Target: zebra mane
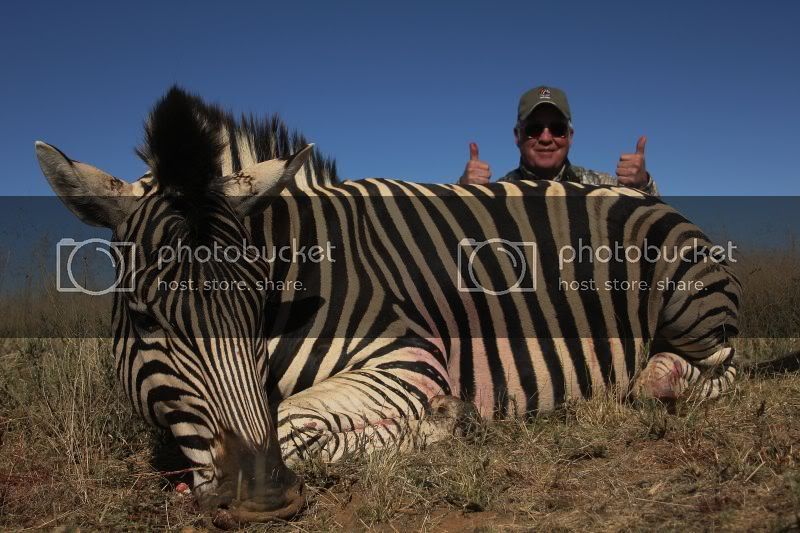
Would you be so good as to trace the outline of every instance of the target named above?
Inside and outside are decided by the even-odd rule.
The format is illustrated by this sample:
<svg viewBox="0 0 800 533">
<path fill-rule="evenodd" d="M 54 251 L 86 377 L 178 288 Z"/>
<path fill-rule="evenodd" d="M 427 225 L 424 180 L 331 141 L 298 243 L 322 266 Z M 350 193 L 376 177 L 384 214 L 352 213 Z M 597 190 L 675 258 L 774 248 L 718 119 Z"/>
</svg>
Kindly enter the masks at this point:
<svg viewBox="0 0 800 533">
<path fill-rule="evenodd" d="M 238 121 L 229 113 L 174 85 L 153 107 L 144 125 L 144 143 L 136 149 L 136 153 L 150 168 L 156 181 L 173 204 L 184 216 L 192 234 L 199 238 L 207 233 L 209 192 L 219 192 L 221 185 L 220 177 L 231 174 L 256 163 L 273 159 L 287 159 L 309 144 L 296 130 L 291 132 L 276 113 L 266 120 L 244 115 Z M 306 172 L 295 175 L 295 185 L 299 188 L 337 183 L 336 164 L 333 160 L 322 156 L 314 149 L 305 167 Z"/>
<path fill-rule="evenodd" d="M 223 174 L 238 171 L 251 164 L 272 159 L 287 159 L 309 144 L 305 137 L 297 131 L 290 131 L 281 118 L 276 114 L 266 118 L 259 118 L 252 114 L 243 115 L 238 122 L 227 112 L 224 116 L 225 133 L 222 138 L 225 146 L 223 153 L 223 165 L 230 163 L 230 169 L 224 168 Z M 323 156 L 314 148 L 309 159 L 311 174 L 306 167 L 306 185 L 321 185 L 339 183 L 339 179 L 335 161 L 329 157 Z M 230 162 L 225 156 L 230 154 Z"/>
<path fill-rule="evenodd" d="M 275 114 L 269 120 L 259 120 L 252 116 L 244 117 L 238 123 L 229 113 L 174 85 L 154 106 L 145 123 L 144 143 L 135 150 L 150 168 L 156 181 L 173 207 L 181 213 L 192 239 L 200 242 L 209 235 L 209 212 L 214 208 L 213 193 L 221 191 L 222 176 L 231 174 L 256 163 L 271 159 L 286 159 L 308 144 L 303 136 L 295 132 L 290 133 L 285 124 Z M 297 174 L 305 177 L 305 182 L 294 182 L 299 187 L 337 182 L 335 163 L 313 152 L 306 165 L 306 172 Z"/>
<path fill-rule="evenodd" d="M 222 114 L 219 109 L 206 104 L 198 97 L 174 86 L 154 106 L 145 124 L 144 144 L 135 151 L 149 166 L 158 182 L 166 191 L 188 196 L 202 195 L 214 186 L 215 178 L 219 176 L 219 162 L 224 146 L 219 134 L 222 121 Z"/>
<path fill-rule="evenodd" d="M 272 159 L 287 159 L 308 144 L 304 136 L 289 129 L 277 114 L 264 118 L 258 118 L 253 115 L 244 115 L 238 120 L 218 106 L 206 103 L 199 97 L 174 85 L 155 105 L 145 124 L 145 140 L 135 151 L 150 168 L 159 184 L 165 188 L 186 193 L 206 191 L 216 186 L 215 178 L 236 172 L 255 163 Z M 307 185 L 330 184 L 339 182 L 335 161 L 321 155 L 314 148 L 306 168 Z"/>
</svg>

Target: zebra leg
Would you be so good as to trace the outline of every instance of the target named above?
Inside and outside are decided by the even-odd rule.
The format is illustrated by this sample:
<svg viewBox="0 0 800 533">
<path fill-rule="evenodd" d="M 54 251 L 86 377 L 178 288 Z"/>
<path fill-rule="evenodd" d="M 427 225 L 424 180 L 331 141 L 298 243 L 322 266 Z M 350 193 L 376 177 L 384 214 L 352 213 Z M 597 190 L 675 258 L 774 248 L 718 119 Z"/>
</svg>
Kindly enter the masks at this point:
<svg viewBox="0 0 800 533">
<path fill-rule="evenodd" d="M 406 449 L 445 439 L 466 430 L 470 421 L 474 419 L 474 407 L 450 395 L 450 388 L 441 365 L 433 359 L 420 362 L 418 350 L 414 350 L 414 357 L 401 359 L 381 357 L 381 361 L 370 366 L 337 374 L 283 401 L 278 408 L 278 436 L 284 460 L 290 464 L 320 453 L 324 460 L 334 461 L 353 453 L 362 453 L 390 446 Z"/>
<path fill-rule="evenodd" d="M 716 398 L 732 388 L 737 371 L 733 365 L 734 349 L 729 347 L 718 349 L 708 357 L 691 362 L 677 354 L 669 352 L 661 352 L 653 355 L 635 381 L 633 389 L 634 396 L 640 398 L 653 398 L 663 400 L 675 400 L 680 398 L 691 388 L 691 393 L 706 399 Z"/>
</svg>

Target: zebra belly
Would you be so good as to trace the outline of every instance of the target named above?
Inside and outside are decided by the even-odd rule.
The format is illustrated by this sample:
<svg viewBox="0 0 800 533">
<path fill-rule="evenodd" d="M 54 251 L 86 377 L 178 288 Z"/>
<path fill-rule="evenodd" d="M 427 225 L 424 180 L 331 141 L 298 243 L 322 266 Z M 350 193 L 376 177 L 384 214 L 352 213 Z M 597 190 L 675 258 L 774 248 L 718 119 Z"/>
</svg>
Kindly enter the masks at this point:
<svg viewBox="0 0 800 533">
<path fill-rule="evenodd" d="M 644 342 L 636 340 L 627 348 L 635 351 L 636 368 L 627 369 L 626 365 L 626 343 L 619 339 L 547 339 L 529 338 L 519 339 L 474 339 L 461 345 L 470 347 L 470 351 L 463 350 L 459 353 L 451 353 L 448 363 L 448 370 L 453 386 L 453 395 L 473 403 L 483 418 L 497 418 L 528 415 L 552 410 L 568 400 L 587 398 L 613 387 L 613 394 L 621 399 L 629 391 L 634 373 L 643 360 Z M 604 350 L 610 351 L 612 360 L 611 372 L 604 372 L 598 358 L 597 344 L 604 345 Z M 574 354 L 577 347 L 585 364 L 576 364 Z M 464 373 L 464 369 L 470 367 L 473 371 Z"/>
</svg>

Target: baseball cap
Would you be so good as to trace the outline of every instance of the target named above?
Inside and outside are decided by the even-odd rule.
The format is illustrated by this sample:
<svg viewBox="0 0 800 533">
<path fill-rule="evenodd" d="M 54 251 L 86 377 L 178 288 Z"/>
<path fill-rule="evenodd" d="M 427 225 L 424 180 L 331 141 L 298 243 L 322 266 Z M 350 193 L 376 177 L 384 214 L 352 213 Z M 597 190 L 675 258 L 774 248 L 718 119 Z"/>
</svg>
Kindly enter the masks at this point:
<svg viewBox="0 0 800 533">
<path fill-rule="evenodd" d="M 567 119 L 571 121 L 571 114 L 566 94 L 560 89 L 548 86 L 538 86 L 524 93 L 520 98 L 518 110 L 518 122 L 524 121 L 534 109 L 543 104 L 549 104 L 555 106 Z"/>
</svg>

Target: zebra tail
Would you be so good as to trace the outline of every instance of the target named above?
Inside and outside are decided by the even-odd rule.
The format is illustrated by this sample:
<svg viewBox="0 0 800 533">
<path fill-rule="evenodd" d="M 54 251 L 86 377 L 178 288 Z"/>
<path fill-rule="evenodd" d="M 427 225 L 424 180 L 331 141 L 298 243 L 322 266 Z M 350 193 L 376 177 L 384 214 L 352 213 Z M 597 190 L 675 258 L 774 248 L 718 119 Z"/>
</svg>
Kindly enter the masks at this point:
<svg viewBox="0 0 800 533">
<path fill-rule="evenodd" d="M 775 376 L 791 372 L 800 372 L 800 351 L 796 351 L 771 360 L 744 366 L 743 370 L 755 376 Z"/>
</svg>

